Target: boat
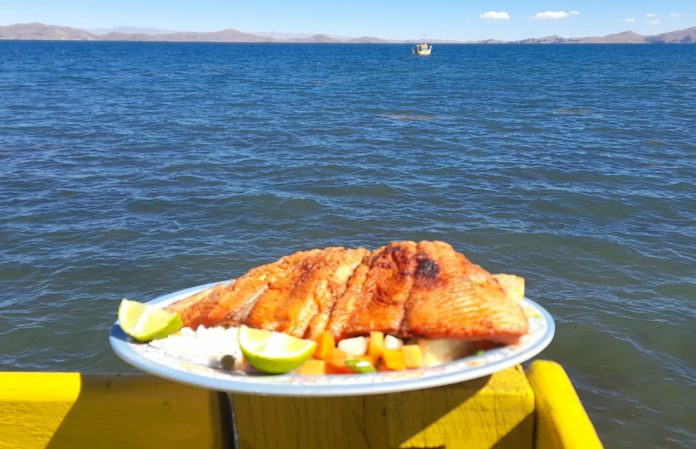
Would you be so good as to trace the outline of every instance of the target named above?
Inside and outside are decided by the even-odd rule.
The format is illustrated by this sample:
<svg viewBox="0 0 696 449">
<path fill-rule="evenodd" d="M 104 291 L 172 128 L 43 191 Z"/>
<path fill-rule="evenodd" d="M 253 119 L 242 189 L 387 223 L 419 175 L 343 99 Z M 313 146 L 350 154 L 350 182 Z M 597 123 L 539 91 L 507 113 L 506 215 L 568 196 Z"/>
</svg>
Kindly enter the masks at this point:
<svg viewBox="0 0 696 449">
<path fill-rule="evenodd" d="M 429 44 L 425 42 L 422 42 L 417 44 L 415 48 L 412 51 L 412 55 L 419 56 L 430 56 L 431 54 L 432 49 L 432 45 Z"/>
<path fill-rule="evenodd" d="M 437 447 L 548 449 L 599 449 L 603 447 L 565 370 L 554 361 L 535 360 L 526 368 L 519 364 L 484 377 L 448 386 L 377 395 L 315 398 L 261 396 L 213 391 L 144 374 L 98 374 L 75 372 L 0 372 L 0 449 L 66 448 L 81 447 L 112 449 L 131 447 L 180 449 L 193 447 L 215 449 L 238 447 L 302 449 L 371 447 L 377 448 Z"/>
</svg>

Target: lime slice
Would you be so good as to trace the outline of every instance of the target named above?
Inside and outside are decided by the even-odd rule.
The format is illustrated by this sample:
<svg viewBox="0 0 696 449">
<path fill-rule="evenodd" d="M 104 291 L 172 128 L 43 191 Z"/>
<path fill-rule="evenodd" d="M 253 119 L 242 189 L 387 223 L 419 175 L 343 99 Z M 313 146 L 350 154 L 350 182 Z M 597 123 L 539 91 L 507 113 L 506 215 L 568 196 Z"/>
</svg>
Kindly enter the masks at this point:
<svg viewBox="0 0 696 449">
<path fill-rule="evenodd" d="M 274 374 L 286 373 L 298 367 L 306 360 L 311 357 L 316 347 L 316 342 L 298 338 L 285 334 L 241 326 L 238 335 L 238 341 L 242 352 L 251 366 L 262 372 Z"/>
<path fill-rule="evenodd" d="M 177 314 L 169 312 L 160 308 L 143 303 L 126 299 L 122 299 L 118 311 L 119 325 L 126 334 L 132 337 L 136 340 L 142 342 L 165 337 L 181 328 L 182 324 L 181 318 Z"/>
</svg>

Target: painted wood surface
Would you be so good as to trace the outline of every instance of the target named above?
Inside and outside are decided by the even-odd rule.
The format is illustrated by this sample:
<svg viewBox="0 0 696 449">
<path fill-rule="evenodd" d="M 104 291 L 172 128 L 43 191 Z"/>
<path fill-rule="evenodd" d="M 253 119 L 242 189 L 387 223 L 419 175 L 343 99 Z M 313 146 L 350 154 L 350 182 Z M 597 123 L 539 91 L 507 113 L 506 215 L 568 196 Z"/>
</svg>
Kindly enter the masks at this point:
<svg viewBox="0 0 696 449">
<path fill-rule="evenodd" d="M 79 373 L 0 373 L 0 449 L 69 448 L 102 448 L 107 449 L 148 448 L 202 448 L 221 449 L 227 447 L 227 429 L 222 429 L 220 394 L 172 383 L 147 376 L 83 375 Z"/>
<path fill-rule="evenodd" d="M 547 361 L 535 361 L 529 366 L 528 377 L 535 394 L 535 407 L 537 419 L 535 438 L 535 449 L 601 449 L 603 446 L 570 380 L 562 367 L 558 363 Z"/>
<path fill-rule="evenodd" d="M 239 449 L 288 449 L 361 448 L 382 449 L 431 448 L 600 449 L 602 445 L 564 369 L 554 362 L 534 361 L 526 374 L 520 365 L 481 379 L 433 389 L 383 395 L 337 398 L 279 398 L 243 395 L 229 395 L 234 406 L 236 426 L 226 405 L 228 396 L 162 380 L 146 375 L 85 375 L 78 373 L 0 373 L 0 449 L 71 448 L 166 448 L 170 449 L 191 448 L 227 449 L 233 447 L 235 430 Z"/>
<path fill-rule="evenodd" d="M 359 397 L 329 398 L 296 398 L 231 395 L 236 418 L 239 449 L 309 449 L 330 448 L 339 449 L 366 448 L 379 449 L 408 448 L 445 448 L 465 447 L 471 449 L 531 448 L 533 437 L 534 396 L 523 370 L 518 366 L 484 378 L 444 387 L 400 393 Z"/>
</svg>

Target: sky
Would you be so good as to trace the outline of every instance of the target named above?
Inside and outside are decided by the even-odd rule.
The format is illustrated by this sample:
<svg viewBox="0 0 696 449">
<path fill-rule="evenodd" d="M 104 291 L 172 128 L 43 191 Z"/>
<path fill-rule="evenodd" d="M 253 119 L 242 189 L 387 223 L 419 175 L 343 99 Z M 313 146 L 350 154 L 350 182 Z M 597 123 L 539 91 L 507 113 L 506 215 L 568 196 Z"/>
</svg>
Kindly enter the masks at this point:
<svg viewBox="0 0 696 449">
<path fill-rule="evenodd" d="M 512 40 L 556 34 L 565 37 L 599 36 L 629 30 L 645 35 L 656 34 L 696 26 L 696 0 L 527 0 L 480 1 L 476 0 L 303 0 L 15 0 L 0 0 L 0 25 L 33 22 L 87 29 L 108 28 L 119 26 L 141 27 L 181 31 L 214 31 L 231 28 L 246 32 L 318 33 L 343 36 L 372 36 L 391 39 L 449 39 L 462 41 L 488 39 Z"/>
</svg>

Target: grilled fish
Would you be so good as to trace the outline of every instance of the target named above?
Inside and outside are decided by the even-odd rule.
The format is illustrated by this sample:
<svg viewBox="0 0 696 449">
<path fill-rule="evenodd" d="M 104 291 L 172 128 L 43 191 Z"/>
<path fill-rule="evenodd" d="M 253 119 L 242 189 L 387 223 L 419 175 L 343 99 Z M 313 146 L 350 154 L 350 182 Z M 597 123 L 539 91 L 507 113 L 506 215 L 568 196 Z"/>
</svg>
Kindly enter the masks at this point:
<svg viewBox="0 0 696 449">
<path fill-rule="evenodd" d="M 185 327 L 236 326 L 242 324 L 286 333 L 298 337 L 315 339 L 327 329 L 337 340 L 378 331 L 401 337 L 446 338 L 512 343 L 528 332 L 528 322 L 520 303 L 512 297 L 523 288 L 523 279 L 510 275 L 492 275 L 444 242 L 434 241 L 401 241 L 391 243 L 372 251 L 363 248 L 351 249 L 339 247 L 301 251 L 253 269 L 226 285 L 218 285 L 171 304 L 167 309 L 180 314 Z M 499 279 L 506 285 L 515 285 L 515 292 L 506 291 Z"/>
</svg>

